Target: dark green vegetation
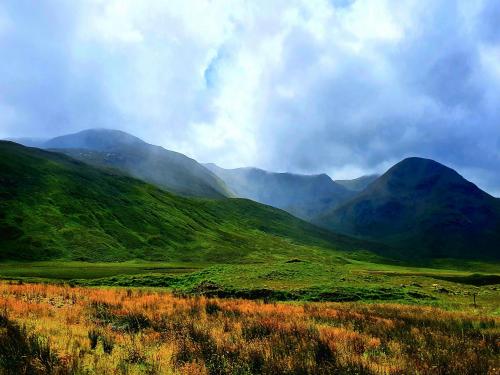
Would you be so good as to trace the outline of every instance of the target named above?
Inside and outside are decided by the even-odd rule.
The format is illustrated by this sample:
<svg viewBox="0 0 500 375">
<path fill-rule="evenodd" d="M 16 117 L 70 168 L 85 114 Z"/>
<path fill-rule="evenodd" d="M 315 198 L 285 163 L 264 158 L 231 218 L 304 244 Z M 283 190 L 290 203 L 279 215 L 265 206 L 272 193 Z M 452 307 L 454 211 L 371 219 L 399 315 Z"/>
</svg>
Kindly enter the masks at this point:
<svg viewBox="0 0 500 375">
<path fill-rule="evenodd" d="M 330 212 L 319 216 L 313 222 L 341 233 L 383 242 L 397 249 L 392 255 L 409 258 L 439 258 L 500 259 L 500 200 L 489 195 L 451 169 L 432 160 L 417 158 L 408 158 L 397 164 L 353 199 Z"/>
<path fill-rule="evenodd" d="M 224 183 L 210 171 L 194 160 L 189 158 L 182 154 L 149 144 L 129 134 L 116 130 L 92 129 L 73 134 L 54 138 L 44 143 L 43 147 L 49 149 L 55 149 L 92 165 L 116 168 L 132 176 L 156 185 L 171 192 L 182 195 L 215 198 L 226 197 L 230 195 Z"/>
<path fill-rule="evenodd" d="M 98 169 L 60 154 L 24 147 L 11 142 L 0 142 L 0 260 L 36 260 L 53 259 L 99 261 L 119 261 L 136 259 L 222 263 L 267 261 L 306 254 L 310 257 L 323 257 L 332 255 L 331 249 L 357 250 L 368 244 L 328 232 L 298 219 L 280 210 L 243 199 L 208 200 L 178 197 L 138 180 L 124 176 L 114 171 Z"/>
<path fill-rule="evenodd" d="M 134 261 L 124 262 L 98 262 L 62 261 L 48 261 L 24 262 L 0 262 L 0 276 L 5 279 L 26 280 L 46 280 L 56 281 L 76 279 L 89 279 L 104 278 L 119 275 L 131 275 L 152 273 L 159 274 L 178 275 L 197 271 L 210 265 L 199 263 L 173 263 Z"/>
<path fill-rule="evenodd" d="M 224 169 L 212 164 L 206 164 L 208 168 L 224 181 L 236 196 L 249 199 L 285 210 L 298 217 L 308 220 L 325 211 L 333 208 L 353 196 L 355 193 L 336 183 L 325 174 L 315 175 L 303 175 L 287 173 L 274 173 L 255 168 Z"/>
</svg>

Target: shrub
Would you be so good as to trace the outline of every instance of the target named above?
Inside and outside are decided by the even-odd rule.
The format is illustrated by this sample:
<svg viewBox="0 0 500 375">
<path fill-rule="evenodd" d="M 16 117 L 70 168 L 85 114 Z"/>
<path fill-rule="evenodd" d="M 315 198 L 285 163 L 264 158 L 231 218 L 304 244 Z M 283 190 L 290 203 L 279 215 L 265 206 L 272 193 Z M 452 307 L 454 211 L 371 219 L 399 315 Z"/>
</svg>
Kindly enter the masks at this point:
<svg viewBox="0 0 500 375">
<path fill-rule="evenodd" d="M 217 303 L 211 300 L 209 300 L 206 302 L 205 309 L 206 313 L 210 315 L 216 314 L 217 312 L 221 311 L 221 309 Z"/>
<path fill-rule="evenodd" d="M 114 347 L 114 342 L 112 338 L 101 331 L 99 330 L 92 329 L 88 331 L 88 336 L 90 343 L 90 347 L 92 350 L 96 349 L 99 342 L 103 343 L 102 344 L 103 351 L 107 354 L 111 354 Z"/>
<path fill-rule="evenodd" d="M 92 350 L 96 349 L 100 335 L 100 332 L 94 329 L 92 329 L 88 331 L 88 336 L 90 343 L 90 347 Z"/>
</svg>

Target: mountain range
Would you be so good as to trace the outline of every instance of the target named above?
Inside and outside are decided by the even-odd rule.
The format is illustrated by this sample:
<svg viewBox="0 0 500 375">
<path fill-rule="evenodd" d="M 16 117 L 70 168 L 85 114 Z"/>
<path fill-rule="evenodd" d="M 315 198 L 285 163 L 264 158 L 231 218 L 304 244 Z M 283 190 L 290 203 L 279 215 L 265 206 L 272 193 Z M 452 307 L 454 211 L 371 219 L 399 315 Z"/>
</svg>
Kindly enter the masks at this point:
<svg viewBox="0 0 500 375">
<path fill-rule="evenodd" d="M 308 246 L 319 243 L 324 247 L 365 249 L 371 247 L 397 258 L 500 258 L 500 200 L 489 195 L 451 169 L 433 160 L 420 158 L 409 158 L 398 163 L 381 176 L 371 175 L 352 180 L 333 180 L 325 174 L 309 175 L 270 172 L 255 168 L 223 169 L 214 164 L 203 165 L 184 155 L 152 145 L 122 131 L 99 129 L 85 131 L 48 140 L 17 140 L 55 152 L 48 152 L 4 142 L 2 146 L 5 160 L 27 160 L 27 164 L 1 163 L 3 194 L 10 198 L 9 209 L 13 215 L 0 217 L 3 242 L 9 241 L 9 248 L 20 246 L 35 249 L 39 243 L 44 257 L 63 256 L 89 258 L 97 252 L 84 250 L 89 243 L 100 244 L 102 253 L 115 247 L 122 258 L 131 249 L 145 259 L 179 257 L 179 252 L 172 249 L 198 249 L 200 257 L 209 256 L 210 251 L 237 253 L 239 248 L 250 249 L 255 232 L 263 252 L 269 233 L 280 235 L 293 242 L 304 242 Z M 94 207 L 101 217 L 89 212 L 72 215 L 68 223 L 63 223 L 65 213 L 73 213 L 78 206 L 63 204 L 72 200 L 78 205 Z M 32 234 L 52 222 L 57 222 L 61 229 L 46 237 Z M 39 194 L 42 190 L 48 195 L 37 198 L 44 202 L 42 215 L 38 204 L 23 193 L 29 187 Z M 78 201 L 80 192 L 72 190 L 76 180 L 95 201 Z M 132 206 L 121 216 L 114 211 L 124 210 L 115 199 Z M 72 193 L 61 197 L 54 208 L 54 191 Z M 313 224 L 308 224 L 268 205 L 284 210 Z M 29 224 L 23 221 L 23 212 L 32 215 Z M 181 196 L 211 198 L 207 200 L 182 198 Z M 225 228 L 229 218 L 230 236 L 219 225 Z M 66 248 L 81 249 L 67 255 Z M 46 169 L 55 163 L 59 164 L 56 170 Z M 265 215 L 275 218 L 270 225 Z M 134 192 L 134 201 L 128 198 L 130 191 Z M 246 198 L 259 203 L 227 197 Z M 13 197 L 25 196 L 26 202 Z M 158 244 L 148 248 L 150 241 Z M 108 234 L 109 225 L 114 229 Z"/>
<path fill-rule="evenodd" d="M 302 219 L 309 220 L 321 213 L 333 208 L 351 197 L 356 193 L 336 183 L 326 174 L 312 175 L 303 175 L 288 173 L 275 173 L 256 168 L 223 169 L 214 164 L 205 164 L 205 166 L 224 181 L 228 187 L 236 196 L 250 199 L 285 210 Z"/>
<path fill-rule="evenodd" d="M 132 176 L 156 185 L 161 188 L 180 195 L 210 198 L 237 197 L 246 198 L 282 209 L 302 219 L 310 220 L 321 213 L 333 208 L 344 202 L 372 180 L 372 176 L 367 176 L 354 180 L 346 180 L 336 183 L 327 174 L 313 175 L 304 175 L 288 173 L 274 173 L 255 168 L 224 169 L 212 164 L 203 165 L 182 154 L 149 144 L 136 137 L 121 131 L 109 129 L 91 129 L 46 140 L 29 138 L 22 138 L 12 140 L 27 146 L 42 148 L 63 153 L 74 158 L 96 166 L 115 168 Z"/>
<path fill-rule="evenodd" d="M 283 211 L 245 199 L 205 199 L 181 197 L 167 192 L 145 182 L 122 174 L 115 170 L 95 167 L 62 154 L 23 146 L 12 142 L 0 141 L 0 260 L 36 260 L 51 259 L 101 261 L 120 261 L 134 259 L 180 261 L 242 262 L 253 257 L 264 259 L 279 257 L 293 258 L 303 253 L 328 252 L 332 249 L 348 250 L 363 249 L 366 243 L 333 233 L 303 221 Z"/>
</svg>

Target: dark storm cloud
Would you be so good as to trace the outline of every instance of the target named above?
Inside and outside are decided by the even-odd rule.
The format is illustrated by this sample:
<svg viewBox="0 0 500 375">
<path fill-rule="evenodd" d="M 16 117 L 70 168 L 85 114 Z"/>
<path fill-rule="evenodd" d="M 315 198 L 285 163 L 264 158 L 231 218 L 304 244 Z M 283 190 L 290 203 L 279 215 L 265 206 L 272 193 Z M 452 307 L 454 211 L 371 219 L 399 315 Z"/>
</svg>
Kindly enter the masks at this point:
<svg viewBox="0 0 500 375">
<path fill-rule="evenodd" d="M 270 2 L 200 1 L 58 1 L 37 2 L 12 0 L 0 3 L 0 136 L 52 136 L 92 127 L 118 128 L 204 161 L 213 161 L 225 166 L 255 165 L 270 169 L 310 173 L 327 172 L 336 177 L 353 177 L 361 173 L 380 172 L 401 158 L 412 155 L 434 158 L 451 166 L 492 193 L 500 196 L 500 5 L 497 0 L 473 1 L 407 1 L 389 2 L 381 0 L 281 1 Z"/>
</svg>

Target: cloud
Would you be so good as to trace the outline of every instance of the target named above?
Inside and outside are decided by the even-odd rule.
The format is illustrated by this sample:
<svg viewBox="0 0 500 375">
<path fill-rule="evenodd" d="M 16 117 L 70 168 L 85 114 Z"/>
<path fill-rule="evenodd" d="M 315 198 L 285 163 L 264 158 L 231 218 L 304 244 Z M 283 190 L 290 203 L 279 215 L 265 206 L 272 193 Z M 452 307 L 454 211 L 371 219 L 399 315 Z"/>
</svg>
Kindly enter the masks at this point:
<svg viewBox="0 0 500 375">
<path fill-rule="evenodd" d="M 91 127 L 116 127 L 203 161 L 213 161 L 225 166 L 255 165 L 270 169 L 310 173 L 327 172 L 336 177 L 354 177 L 360 173 L 380 172 L 403 157 L 414 155 L 434 158 L 451 166 L 494 194 L 500 195 L 500 103 L 500 9 L 496 0 L 458 2 L 454 1 L 313 0 L 277 1 L 165 1 L 99 0 L 66 2 L 54 0 L 35 4 L 21 0 L 9 0 L 0 4 L 0 136 L 51 136 Z"/>
</svg>

